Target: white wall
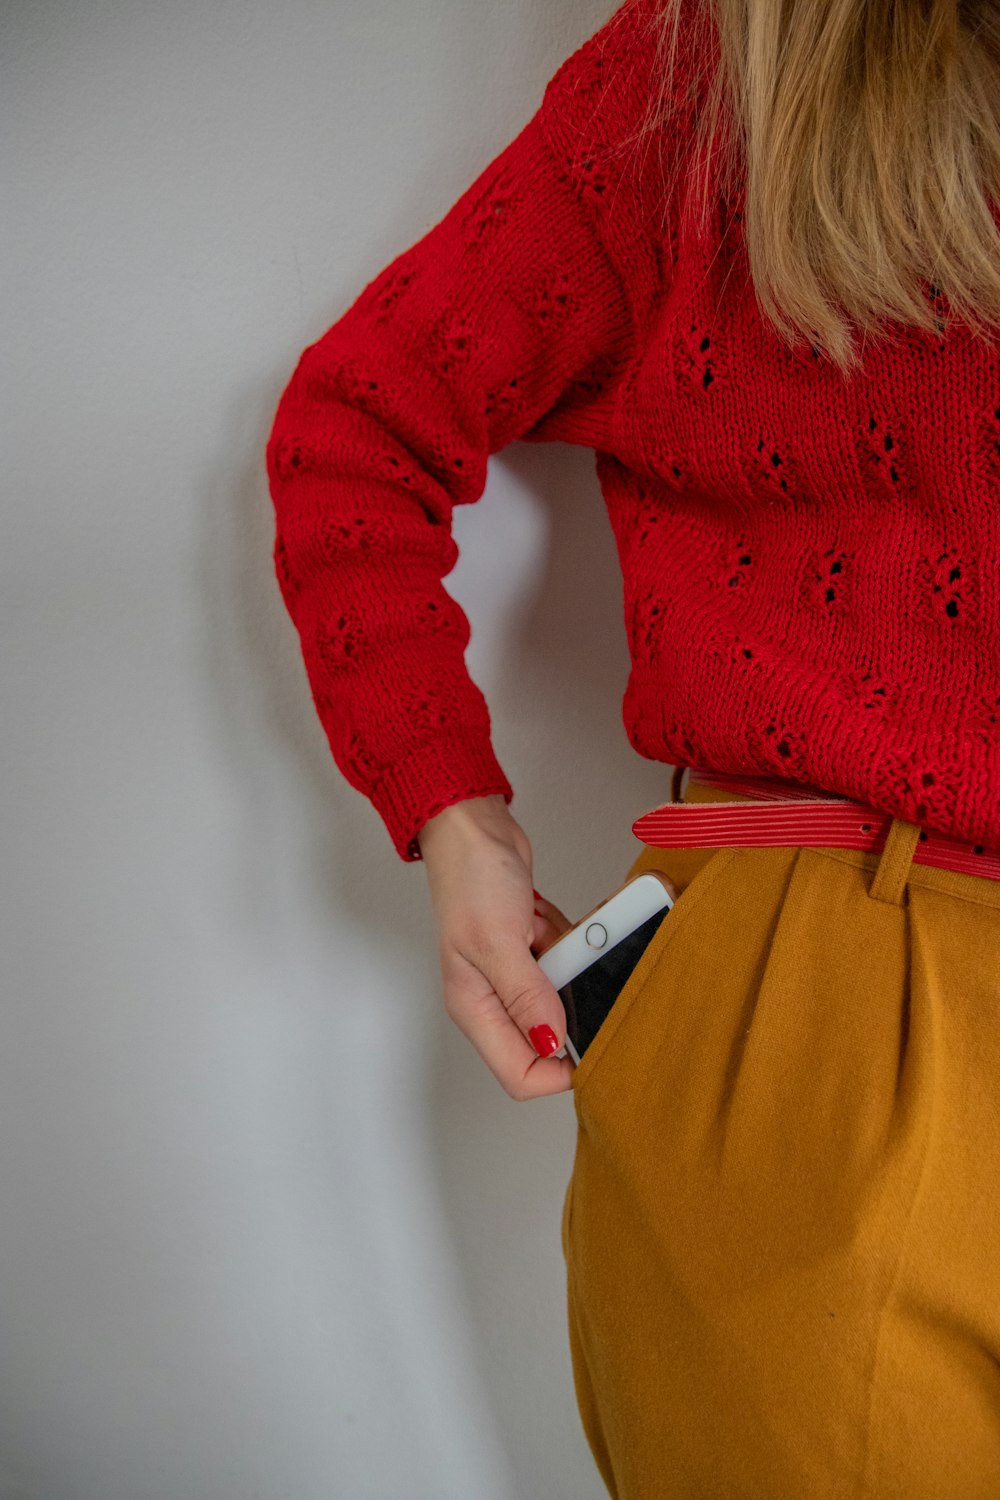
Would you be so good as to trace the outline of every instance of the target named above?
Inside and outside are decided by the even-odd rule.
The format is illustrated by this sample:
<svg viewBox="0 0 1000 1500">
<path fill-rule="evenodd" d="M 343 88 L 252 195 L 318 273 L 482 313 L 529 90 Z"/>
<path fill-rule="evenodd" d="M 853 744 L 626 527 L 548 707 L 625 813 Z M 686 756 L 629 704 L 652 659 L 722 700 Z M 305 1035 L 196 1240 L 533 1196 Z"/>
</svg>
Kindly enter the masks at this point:
<svg viewBox="0 0 1000 1500">
<path fill-rule="evenodd" d="M 272 517 L 262 454 L 276 402 L 297 358 L 381 267 L 429 228 L 533 111 L 556 65 L 611 12 L 608 0 L 286 0 L 282 1 L 11 0 L 2 8 L 5 412 L 2 577 L 3 1024 L 0 1072 L 0 1496 L 61 1500 L 529 1500 L 603 1496 L 572 1398 L 558 1229 L 575 1128 L 571 1095 L 523 1106 L 510 1101 L 442 1010 L 425 872 L 399 861 L 376 814 L 336 771 L 310 700 L 297 642 L 271 570 Z M 534 842 L 538 888 L 577 915 L 614 887 L 638 848 L 628 824 L 666 793 L 668 773 L 632 754 L 619 719 L 627 666 L 616 556 L 588 452 L 516 444 L 493 460 L 487 498 L 457 516 L 462 559 L 447 582 L 474 624 L 468 662 L 492 706 L 497 751 L 518 792 L 512 809 Z"/>
</svg>

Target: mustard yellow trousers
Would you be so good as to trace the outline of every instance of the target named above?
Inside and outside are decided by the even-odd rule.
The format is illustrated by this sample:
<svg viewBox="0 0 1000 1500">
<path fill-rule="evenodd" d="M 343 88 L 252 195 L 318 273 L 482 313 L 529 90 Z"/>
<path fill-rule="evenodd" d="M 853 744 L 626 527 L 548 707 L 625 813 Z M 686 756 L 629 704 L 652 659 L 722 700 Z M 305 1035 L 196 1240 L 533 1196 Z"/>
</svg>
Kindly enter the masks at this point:
<svg viewBox="0 0 1000 1500">
<path fill-rule="evenodd" d="M 681 891 L 573 1077 L 578 1141 L 561 1217 L 573 1375 L 584 1432 L 608 1491 L 617 1500 L 793 1500 L 997 1500 L 1000 1495 L 1000 882 L 911 863 L 918 827 L 896 819 L 882 852 L 803 848 L 641 849 L 627 876 L 659 867 Z M 684 801 L 728 800 L 731 792 L 690 785 Z"/>
</svg>

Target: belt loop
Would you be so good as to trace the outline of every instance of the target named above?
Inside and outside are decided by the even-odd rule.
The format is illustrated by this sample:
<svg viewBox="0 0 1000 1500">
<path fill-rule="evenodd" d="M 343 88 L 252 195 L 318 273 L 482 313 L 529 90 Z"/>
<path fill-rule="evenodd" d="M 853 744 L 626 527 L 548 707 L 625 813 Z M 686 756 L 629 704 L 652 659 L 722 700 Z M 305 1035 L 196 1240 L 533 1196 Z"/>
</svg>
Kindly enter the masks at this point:
<svg viewBox="0 0 1000 1500">
<path fill-rule="evenodd" d="M 868 891 L 870 898 L 891 904 L 905 905 L 905 890 L 914 854 L 921 832 L 920 825 L 894 817 Z"/>
</svg>

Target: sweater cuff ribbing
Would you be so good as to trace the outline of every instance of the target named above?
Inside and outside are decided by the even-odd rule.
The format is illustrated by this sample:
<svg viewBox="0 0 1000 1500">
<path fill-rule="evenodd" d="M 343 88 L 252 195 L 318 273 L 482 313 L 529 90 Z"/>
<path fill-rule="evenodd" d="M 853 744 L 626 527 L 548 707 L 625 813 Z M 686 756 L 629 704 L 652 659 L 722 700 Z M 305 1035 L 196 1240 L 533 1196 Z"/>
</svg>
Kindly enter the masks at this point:
<svg viewBox="0 0 1000 1500">
<path fill-rule="evenodd" d="M 509 805 L 515 793 L 496 757 L 491 744 L 480 737 L 451 737 L 430 742 L 387 771 L 369 794 L 370 801 L 383 820 L 398 855 L 406 862 L 420 861 L 422 857 L 416 835 L 425 822 L 448 806 L 467 798 L 502 794 Z"/>
</svg>

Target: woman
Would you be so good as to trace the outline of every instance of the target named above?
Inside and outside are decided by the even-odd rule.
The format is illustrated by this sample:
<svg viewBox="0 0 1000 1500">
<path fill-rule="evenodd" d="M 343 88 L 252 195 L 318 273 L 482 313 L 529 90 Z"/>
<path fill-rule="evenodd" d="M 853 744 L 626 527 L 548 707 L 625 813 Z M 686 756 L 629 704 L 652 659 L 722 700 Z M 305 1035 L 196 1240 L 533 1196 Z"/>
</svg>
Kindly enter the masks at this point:
<svg viewBox="0 0 1000 1500">
<path fill-rule="evenodd" d="M 585 1431 L 610 1494 L 634 1500 L 697 1495 L 975 1497 L 1000 1494 L 1000 878 L 1000 351 L 1000 241 L 993 209 L 1000 170 L 1000 7 L 991 0 L 628 0 L 550 79 L 536 114 L 427 235 L 384 269 L 300 360 L 282 397 L 266 454 L 277 521 L 275 565 L 337 766 L 379 811 L 401 859 L 424 862 L 433 898 L 446 1008 L 510 1096 L 525 1101 L 572 1087 L 580 1131 L 563 1217 L 574 1377 Z M 509 810 L 513 791 L 491 748 L 488 707 L 464 666 L 469 621 L 440 582 L 456 561 L 451 511 L 483 494 L 489 455 L 517 438 L 592 447 L 621 562 L 632 669 L 622 708 L 631 744 L 645 757 L 694 770 L 678 808 L 627 871 L 664 870 L 678 898 L 578 1070 L 561 1054 L 566 1018 L 533 956 L 569 924 L 532 886 L 532 845 Z M 861 809 L 863 839 L 799 817 L 796 795 L 838 816 Z"/>
</svg>

